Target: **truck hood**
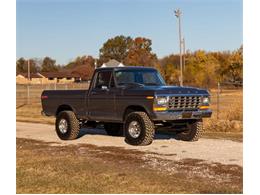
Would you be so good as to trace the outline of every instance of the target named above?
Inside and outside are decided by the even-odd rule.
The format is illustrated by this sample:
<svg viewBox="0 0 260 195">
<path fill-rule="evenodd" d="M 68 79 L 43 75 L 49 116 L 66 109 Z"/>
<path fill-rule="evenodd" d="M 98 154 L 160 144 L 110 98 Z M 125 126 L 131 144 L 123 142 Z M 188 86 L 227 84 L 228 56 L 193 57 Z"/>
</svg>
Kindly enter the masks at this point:
<svg viewBox="0 0 260 195">
<path fill-rule="evenodd" d="M 124 93 L 126 95 L 179 95 L 190 95 L 188 94 L 195 95 L 204 95 L 208 96 L 209 94 L 207 90 L 193 87 L 188 87 L 170 86 L 145 86 L 143 87 L 136 87 L 129 89 L 125 90 Z"/>
<path fill-rule="evenodd" d="M 150 87 L 151 86 L 147 87 L 155 91 L 155 94 L 159 95 L 162 94 L 192 94 L 205 95 L 209 95 L 209 94 L 207 90 L 193 87 L 187 87 L 171 86 L 154 86 Z"/>
</svg>

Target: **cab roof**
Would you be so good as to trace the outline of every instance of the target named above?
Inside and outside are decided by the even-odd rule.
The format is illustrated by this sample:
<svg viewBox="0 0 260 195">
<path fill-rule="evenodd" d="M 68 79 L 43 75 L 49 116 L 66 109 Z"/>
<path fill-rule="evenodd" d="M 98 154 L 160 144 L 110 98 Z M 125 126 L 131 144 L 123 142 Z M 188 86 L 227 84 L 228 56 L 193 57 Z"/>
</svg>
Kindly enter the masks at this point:
<svg viewBox="0 0 260 195">
<path fill-rule="evenodd" d="M 110 71 L 115 70 L 128 70 L 126 69 L 135 70 L 139 69 L 148 70 L 156 70 L 156 69 L 152 67 L 136 66 L 124 66 L 122 67 L 101 67 L 96 69 L 97 71 L 104 70 L 112 70 Z"/>
</svg>

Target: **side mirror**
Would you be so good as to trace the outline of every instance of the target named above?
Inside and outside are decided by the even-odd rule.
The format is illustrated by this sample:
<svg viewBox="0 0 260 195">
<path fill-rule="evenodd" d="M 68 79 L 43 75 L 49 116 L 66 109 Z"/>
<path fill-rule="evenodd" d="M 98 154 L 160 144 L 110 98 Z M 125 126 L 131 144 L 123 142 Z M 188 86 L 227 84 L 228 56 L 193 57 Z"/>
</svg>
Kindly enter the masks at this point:
<svg viewBox="0 0 260 195">
<path fill-rule="evenodd" d="M 107 91 L 108 91 L 108 87 L 103 85 L 102 85 L 101 89 Z"/>
</svg>

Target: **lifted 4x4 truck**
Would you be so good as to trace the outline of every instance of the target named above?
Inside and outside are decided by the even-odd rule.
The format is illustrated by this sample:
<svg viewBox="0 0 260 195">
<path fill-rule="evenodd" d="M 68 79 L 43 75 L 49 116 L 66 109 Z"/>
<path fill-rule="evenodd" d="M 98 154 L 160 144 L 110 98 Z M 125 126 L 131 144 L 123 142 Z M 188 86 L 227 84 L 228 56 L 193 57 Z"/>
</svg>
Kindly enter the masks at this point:
<svg viewBox="0 0 260 195">
<path fill-rule="evenodd" d="M 185 141 L 194 141 L 198 140 L 202 132 L 202 118 L 211 116 L 212 112 L 209 108 L 209 94 L 207 90 L 189 87 L 167 86 L 157 70 L 153 68 L 141 67 L 113 67 L 111 68 L 96 68 L 90 84 L 89 90 L 45 90 L 41 95 L 43 114 L 47 116 L 56 116 L 56 132 L 59 138 L 63 140 L 70 140 L 75 139 L 79 136 L 80 128 L 84 126 L 89 126 L 94 127 L 98 124 L 103 124 L 108 135 L 124 135 L 127 143 L 133 145 L 148 145 L 152 143 L 156 129 L 166 129 L 176 131 L 176 138 Z"/>
</svg>

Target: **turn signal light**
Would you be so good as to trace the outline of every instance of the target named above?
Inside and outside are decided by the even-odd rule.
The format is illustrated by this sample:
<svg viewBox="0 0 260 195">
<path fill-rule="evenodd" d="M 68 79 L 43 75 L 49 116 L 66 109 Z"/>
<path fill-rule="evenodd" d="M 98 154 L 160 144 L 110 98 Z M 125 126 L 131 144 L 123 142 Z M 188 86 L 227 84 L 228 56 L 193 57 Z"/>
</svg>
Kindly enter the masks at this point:
<svg viewBox="0 0 260 195">
<path fill-rule="evenodd" d="M 154 97 L 152 96 L 146 96 L 146 99 L 154 99 Z"/>
<path fill-rule="evenodd" d="M 154 107 L 153 110 L 156 111 L 166 111 L 168 109 L 165 107 Z"/>
<path fill-rule="evenodd" d="M 202 110 L 207 109 L 209 109 L 209 106 L 200 106 L 199 108 Z"/>
</svg>

